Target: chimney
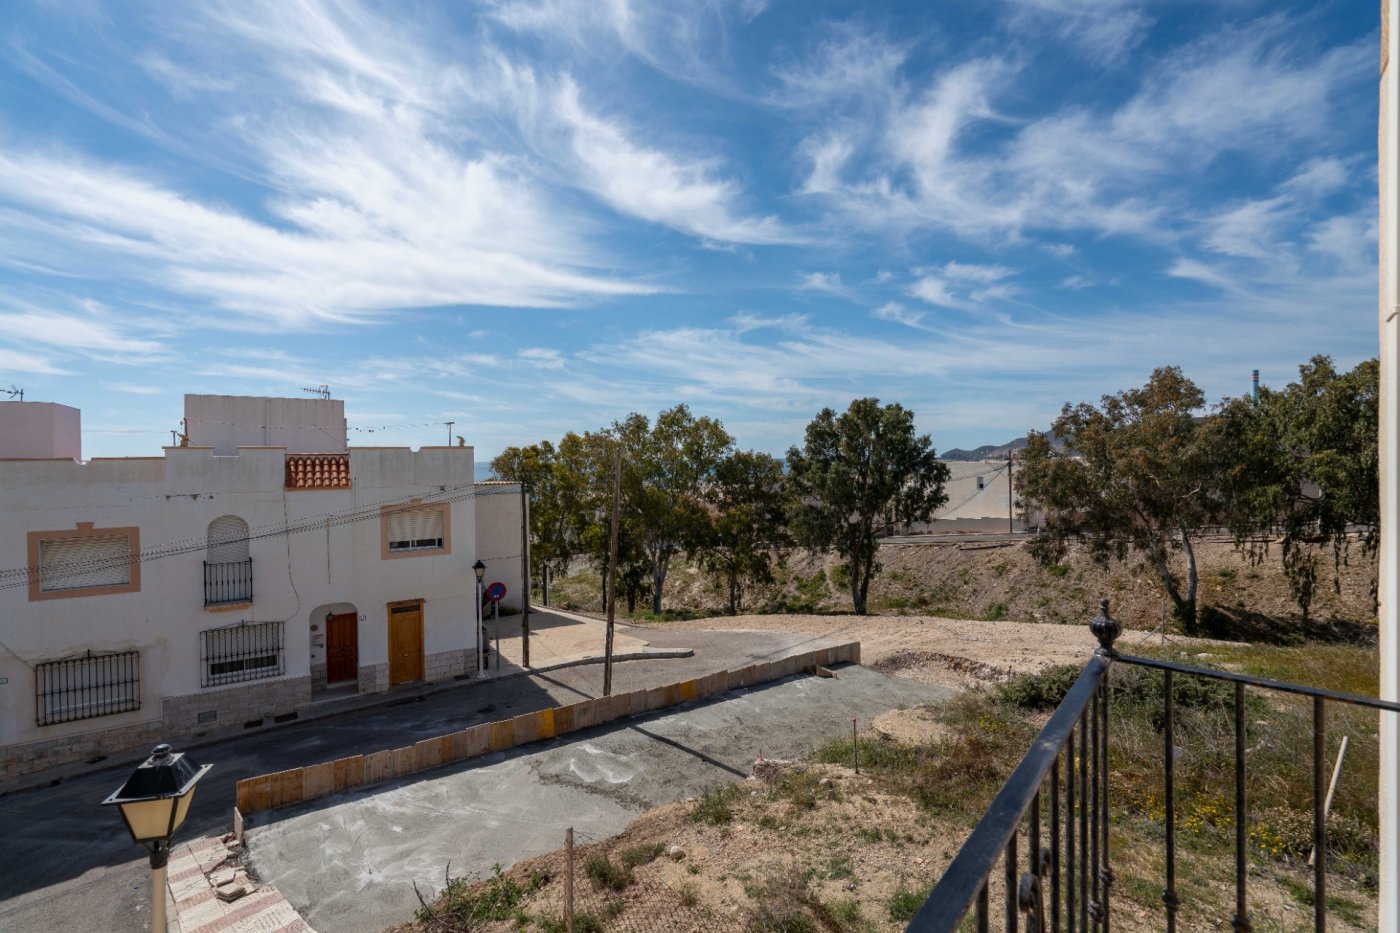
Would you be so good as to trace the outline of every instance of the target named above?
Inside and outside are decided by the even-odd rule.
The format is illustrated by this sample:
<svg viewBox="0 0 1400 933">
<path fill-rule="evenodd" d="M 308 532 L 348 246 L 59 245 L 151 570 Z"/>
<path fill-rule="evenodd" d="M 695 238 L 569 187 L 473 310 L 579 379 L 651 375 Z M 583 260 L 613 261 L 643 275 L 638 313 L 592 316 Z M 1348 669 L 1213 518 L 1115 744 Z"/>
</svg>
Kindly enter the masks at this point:
<svg viewBox="0 0 1400 933">
<path fill-rule="evenodd" d="M 1251 396 L 1254 403 L 1257 405 L 1258 401 L 1259 387 L 1259 370 L 1255 368 L 1252 372 L 1252 392 Z"/>
</svg>

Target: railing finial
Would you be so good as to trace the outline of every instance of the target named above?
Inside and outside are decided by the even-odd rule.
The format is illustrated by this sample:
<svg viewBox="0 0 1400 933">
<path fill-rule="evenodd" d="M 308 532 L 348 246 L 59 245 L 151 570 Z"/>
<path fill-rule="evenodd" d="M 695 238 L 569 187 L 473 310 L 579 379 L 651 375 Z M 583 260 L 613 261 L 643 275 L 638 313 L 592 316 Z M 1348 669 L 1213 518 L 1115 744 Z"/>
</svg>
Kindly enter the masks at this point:
<svg viewBox="0 0 1400 933">
<path fill-rule="evenodd" d="M 1109 598 L 1101 598 L 1100 603 L 1100 612 L 1090 623 L 1091 631 L 1101 646 L 1094 653 L 1111 657 L 1116 657 L 1116 652 L 1113 646 L 1122 631 L 1122 624 L 1109 614 Z"/>
</svg>

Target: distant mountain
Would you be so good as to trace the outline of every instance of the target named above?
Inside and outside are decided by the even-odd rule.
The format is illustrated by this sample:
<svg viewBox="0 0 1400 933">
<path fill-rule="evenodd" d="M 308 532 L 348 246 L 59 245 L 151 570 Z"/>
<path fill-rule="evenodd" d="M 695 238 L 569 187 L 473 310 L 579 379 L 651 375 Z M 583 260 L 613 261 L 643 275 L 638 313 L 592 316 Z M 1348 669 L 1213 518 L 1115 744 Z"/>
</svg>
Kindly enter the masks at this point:
<svg viewBox="0 0 1400 933">
<path fill-rule="evenodd" d="M 951 461 L 969 461 L 1005 459 L 1010 452 L 1020 450 L 1026 447 L 1028 443 L 1028 438 L 1023 436 L 1001 445 L 985 445 L 969 450 L 957 448 L 946 451 L 940 455 L 940 459 Z M 1063 441 L 1051 437 L 1051 443 L 1055 448 L 1063 447 Z"/>
</svg>

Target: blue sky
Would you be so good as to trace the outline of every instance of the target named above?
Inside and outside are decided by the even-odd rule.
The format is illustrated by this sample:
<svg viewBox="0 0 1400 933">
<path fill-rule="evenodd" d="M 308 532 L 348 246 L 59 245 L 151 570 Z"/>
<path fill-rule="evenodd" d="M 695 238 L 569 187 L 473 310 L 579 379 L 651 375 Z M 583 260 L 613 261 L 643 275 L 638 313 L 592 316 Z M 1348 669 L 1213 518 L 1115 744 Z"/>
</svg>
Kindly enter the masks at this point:
<svg viewBox="0 0 1400 933">
<path fill-rule="evenodd" d="M 1214 398 L 1245 393 L 1251 368 L 1278 386 L 1316 352 L 1347 366 L 1375 354 L 1377 4 L 1162 0 L 956 0 L 900 4 L 704 0 L 690 4 L 633 0 L 146 3 L 7 2 L 0 27 L 0 385 L 84 409 L 85 456 L 153 454 L 179 420 L 183 392 L 288 395 L 325 382 L 346 405 L 356 444 L 443 444 L 448 419 L 482 454 L 682 403 L 723 420 L 742 446 L 782 453 L 817 410 L 869 394 L 906 404 L 940 449 L 1001 441 L 1048 424 L 1062 405 L 1142 383 L 1155 365 L 1178 364 Z"/>
</svg>

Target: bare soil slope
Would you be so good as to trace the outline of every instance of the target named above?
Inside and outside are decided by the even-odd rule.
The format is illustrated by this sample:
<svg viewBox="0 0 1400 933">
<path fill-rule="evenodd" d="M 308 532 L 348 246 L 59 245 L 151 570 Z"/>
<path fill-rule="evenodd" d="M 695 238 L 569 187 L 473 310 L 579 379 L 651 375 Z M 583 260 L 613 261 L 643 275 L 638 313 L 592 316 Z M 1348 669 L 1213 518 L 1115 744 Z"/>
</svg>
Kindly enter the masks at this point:
<svg viewBox="0 0 1400 933">
<path fill-rule="evenodd" d="M 1023 543 L 1008 544 L 933 542 L 927 544 L 882 546 L 879 557 L 884 571 L 871 582 L 870 612 L 881 615 L 924 614 L 943 617 L 1083 624 L 1096 613 L 1099 598 L 1110 597 L 1114 614 L 1129 628 L 1153 630 L 1169 612 L 1157 575 L 1134 557 L 1102 567 L 1092 561 L 1083 548 L 1073 547 L 1062 563 L 1046 567 L 1035 560 Z M 1199 603 L 1217 614 L 1203 613 L 1204 629 L 1198 634 L 1227 638 L 1275 638 L 1298 634 L 1300 614 L 1279 567 L 1277 551 L 1256 567 L 1224 538 L 1203 541 L 1197 548 L 1200 579 Z M 776 584 L 744 594 L 744 610 L 751 612 L 826 613 L 850 611 L 851 601 L 837 557 L 799 552 L 790 554 Z M 1330 557 L 1326 559 L 1327 580 L 1319 585 L 1312 609 L 1315 635 L 1366 641 L 1374 631 L 1375 612 L 1372 593 L 1375 563 L 1353 554 L 1349 566 L 1342 566 L 1340 593 L 1331 588 Z M 667 580 L 663 608 L 672 613 L 717 614 L 727 609 L 727 594 L 719 582 L 693 565 L 676 564 Z M 554 584 L 554 602 L 583 611 L 600 610 L 599 577 L 580 566 L 578 575 Z"/>
</svg>

